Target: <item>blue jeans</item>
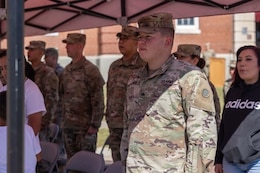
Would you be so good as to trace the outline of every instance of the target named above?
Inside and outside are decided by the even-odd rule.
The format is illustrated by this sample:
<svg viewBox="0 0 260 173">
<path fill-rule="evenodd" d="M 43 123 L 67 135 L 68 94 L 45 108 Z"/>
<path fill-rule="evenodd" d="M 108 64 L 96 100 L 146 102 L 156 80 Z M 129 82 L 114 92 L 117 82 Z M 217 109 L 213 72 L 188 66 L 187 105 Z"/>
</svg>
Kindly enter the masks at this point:
<svg viewBox="0 0 260 173">
<path fill-rule="evenodd" d="M 260 173 L 260 159 L 258 159 L 254 161 L 247 164 L 243 164 L 231 163 L 227 162 L 225 158 L 223 158 L 223 167 L 224 173 Z"/>
</svg>

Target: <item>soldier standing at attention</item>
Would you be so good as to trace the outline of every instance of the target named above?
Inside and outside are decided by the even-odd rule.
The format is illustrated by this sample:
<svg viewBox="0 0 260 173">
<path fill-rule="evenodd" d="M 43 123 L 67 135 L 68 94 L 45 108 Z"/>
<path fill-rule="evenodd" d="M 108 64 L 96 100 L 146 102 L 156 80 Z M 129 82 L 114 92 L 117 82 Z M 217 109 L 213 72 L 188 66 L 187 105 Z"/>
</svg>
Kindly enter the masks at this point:
<svg viewBox="0 0 260 173">
<path fill-rule="evenodd" d="M 39 88 L 44 98 L 44 101 L 47 112 L 42 118 L 41 125 L 41 129 L 39 135 L 41 141 L 49 141 L 49 130 L 48 126 L 49 126 L 51 120 L 55 115 L 58 102 L 58 93 L 59 81 L 57 76 L 56 75 L 54 70 L 50 67 L 42 62 L 41 60 L 45 52 L 45 47 L 46 43 L 43 41 L 31 41 L 28 46 L 24 48 L 28 50 L 27 57 L 28 55 L 28 59 L 32 64 L 32 66 L 35 72 L 35 82 Z"/>
<path fill-rule="evenodd" d="M 198 67 L 202 69 L 204 69 L 206 63 L 204 59 L 200 57 L 201 53 L 201 46 L 193 44 L 182 44 L 178 45 L 177 51 L 173 53 L 175 57 L 179 60 L 187 62 Z M 213 83 L 209 80 L 209 84 L 212 90 L 214 100 L 215 110 L 216 113 L 215 116 L 217 124 L 217 129 L 219 130 L 221 119 L 220 117 L 221 109 L 220 103 L 216 88 L 215 87 Z"/>
<path fill-rule="evenodd" d="M 113 62 L 110 66 L 108 75 L 107 90 L 107 100 L 106 119 L 109 129 L 110 134 L 109 137 L 109 145 L 112 151 L 112 157 L 114 162 L 120 160 L 121 160 L 120 152 L 120 148 L 121 138 L 123 130 L 123 119 L 124 107 L 126 96 L 127 83 L 130 76 L 134 71 L 144 66 L 144 60 L 140 59 L 139 55 L 137 51 L 137 31 L 136 33 L 137 28 L 132 26 L 127 26 L 122 28 L 121 32 L 117 33 L 117 38 L 119 39 L 118 43 L 118 47 L 123 56 L 123 57 Z"/>
<path fill-rule="evenodd" d="M 54 69 L 58 77 L 60 76 L 64 69 L 58 62 L 59 54 L 58 55 L 58 50 L 54 48 L 50 47 L 51 48 L 47 48 L 45 51 L 45 62 L 46 64 Z"/>
<path fill-rule="evenodd" d="M 94 152 L 96 151 L 97 133 L 99 128 L 104 114 L 104 100 L 103 89 L 104 81 L 97 67 L 89 61 L 83 56 L 83 51 L 86 41 L 86 35 L 78 33 L 69 33 L 66 38 L 62 42 L 66 44 L 66 49 L 68 56 L 72 58 L 72 60 L 65 68 L 61 76 L 60 88 L 62 103 L 63 111 L 63 125 L 64 141 L 68 159 L 72 157 L 76 152 L 83 150 Z"/>
<path fill-rule="evenodd" d="M 230 78 L 226 80 L 225 80 L 223 88 L 223 91 L 224 99 L 226 95 L 231 86 L 231 85 L 234 80 L 234 74 L 236 67 L 236 60 L 230 60 L 229 70 Z"/>
<path fill-rule="evenodd" d="M 122 156 L 126 156 L 126 172 L 139 172 L 146 173 L 151 172 L 155 173 L 163 172 L 186 173 L 204 173 L 209 172 L 212 168 L 215 155 L 217 138 L 217 133 L 213 95 L 206 76 L 200 69 L 190 64 L 175 59 L 171 52 L 173 44 L 174 30 L 172 19 L 172 15 L 167 13 L 159 13 L 143 17 L 138 20 L 138 48 L 140 56 L 147 63 L 145 68 L 139 70 L 136 74 L 131 76 L 128 82 L 125 119 L 126 121 L 124 129 L 122 142 L 128 142 L 121 145 Z"/>
</svg>

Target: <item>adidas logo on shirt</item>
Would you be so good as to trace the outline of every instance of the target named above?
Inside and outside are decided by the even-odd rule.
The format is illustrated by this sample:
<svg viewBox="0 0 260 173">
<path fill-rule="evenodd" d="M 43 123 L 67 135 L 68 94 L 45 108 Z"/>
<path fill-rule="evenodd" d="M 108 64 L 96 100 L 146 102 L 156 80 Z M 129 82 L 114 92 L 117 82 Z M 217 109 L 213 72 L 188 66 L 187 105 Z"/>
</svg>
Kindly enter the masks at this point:
<svg viewBox="0 0 260 173">
<path fill-rule="evenodd" d="M 225 106 L 225 108 L 243 109 L 255 109 L 259 110 L 260 108 L 260 101 L 251 101 L 247 99 L 248 100 L 242 101 L 240 100 L 242 99 L 238 99 L 234 101 L 228 101 Z"/>
</svg>

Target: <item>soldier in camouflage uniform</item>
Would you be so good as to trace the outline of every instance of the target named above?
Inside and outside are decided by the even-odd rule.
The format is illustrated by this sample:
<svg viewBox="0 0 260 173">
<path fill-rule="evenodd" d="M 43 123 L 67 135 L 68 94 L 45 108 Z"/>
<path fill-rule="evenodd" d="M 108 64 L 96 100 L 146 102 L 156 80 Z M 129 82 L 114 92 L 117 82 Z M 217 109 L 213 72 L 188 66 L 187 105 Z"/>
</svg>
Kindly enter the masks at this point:
<svg viewBox="0 0 260 173">
<path fill-rule="evenodd" d="M 46 48 L 45 53 L 44 59 L 46 64 L 50 67 L 53 68 L 59 79 L 64 69 L 58 62 L 59 56 L 58 50 L 56 48 L 50 47 L 48 48 Z M 65 154 L 64 144 L 63 137 L 63 132 L 61 127 L 62 117 L 62 108 L 61 97 L 59 97 L 59 98 L 55 115 L 52 119 L 51 122 L 57 124 L 59 127 L 59 132 L 55 142 L 59 144 L 60 148 L 60 154 Z M 59 159 L 60 161 L 60 158 Z"/>
<path fill-rule="evenodd" d="M 124 130 L 122 138 L 121 148 L 122 160 L 126 159 L 126 172 L 143 173 L 160 173 L 164 172 L 179 173 L 202 173 L 209 172 L 212 167 L 216 149 L 217 135 L 213 95 L 206 76 L 199 68 L 187 63 L 177 60 L 171 55 L 171 51 L 173 43 L 174 31 L 172 20 L 172 15 L 167 13 L 158 13 L 152 15 L 143 17 L 138 20 L 139 29 L 138 46 L 140 57 L 147 62 L 146 66 L 135 74 L 131 76 L 128 82 L 126 108 L 126 112 L 124 120 Z"/>
<path fill-rule="evenodd" d="M 46 65 L 47 65 L 53 69 L 54 69 L 55 73 L 59 79 L 62 73 L 64 69 L 64 68 L 57 63 L 58 61 L 58 51 L 54 48 L 47 48 L 45 51 L 45 61 Z M 55 116 L 53 116 L 51 122 L 56 123 L 60 128 L 61 122 L 62 112 L 61 99 L 59 98 L 57 105 Z"/>
<path fill-rule="evenodd" d="M 182 45 L 178 45 L 177 51 L 174 54 L 175 57 L 179 60 L 185 61 L 202 69 L 204 68 L 206 63 L 204 59 L 200 57 L 201 53 L 201 46 L 192 44 L 180 44 Z M 215 87 L 213 83 L 210 80 L 209 83 L 213 93 L 214 102 L 216 114 L 215 116 L 217 124 L 217 128 L 219 131 L 221 119 L 220 118 L 220 114 L 221 110 L 219 98 Z"/>
<path fill-rule="evenodd" d="M 230 78 L 226 80 L 223 87 L 223 92 L 224 98 L 225 100 L 225 96 L 230 88 L 231 85 L 234 80 L 234 74 L 236 66 L 236 60 L 230 60 L 229 70 L 230 76 Z"/>
<path fill-rule="evenodd" d="M 96 151 L 97 133 L 99 128 L 104 114 L 104 100 L 103 89 L 104 81 L 97 67 L 89 61 L 83 56 L 83 51 L 86 41 L 86 37 L 84 34 L 76 33 L 69 33 L 66 39 L 63 40 L 63 43 L 66 43 L 66 48 L 68 56 L 72 58 L 71 63 L 66 66 L 61 76 L 60 89 L 60 93 L 62 97 L 63 117 L 63 128 L 65 147 L 67 154 L 68 159 L 72 157 L 76 152 L 83 150 L 94 152 Z"/>
<path fill-rule="evenodd" d="M 60 76 L 64 69 L 58 62 L 59 56 L 58 50 L 52 47 L 48 48 L 45 51 L 45 58 L 44 56 L 45 62 L 46 64 L 54 69 L 56 74 L 57 74 L 58 78 Z"/>
<path fill-rule="evenodd" d="M 48 126 L 49 126 L 51 120 L 55 115 L 58 102 L 58 93 L 59 81 L 53 69 L 42 62 L 41 59 L 45 52 L 45 47 L 46 43 L 42 41 L 30 41 L 29 45 L 24 48 L 28 50 L 27 57 L 28 55 L 28 59 L 32 64 L 32 66 L 35 72 L 35 82 L 39 88 L 43 95 L 44 99 L 44 101 L 47 112 L 42 118 L 41 125 L 41 129 L 39 134 L 41 142 L 42 141 L 49 141 L 49 130 Z"/>
<path fill-rule="evenodd" d="M 107 90 L 107 100 L 106 119 L 109 129 L 110 134 L 109 137 L 109 145 L 112 151 L 112 157 L 114 162 L 120 160 L 121 160 L 120 152 L 120 148 L 121 138 L 123 130 L 123 117 L 124 107 L 126 95 L 126 88 L 128 80 L 131 74 L 139 68 L 144 66 L 144 62 L 139 56 L 137 50 L 137 46 L 136 27 L 131 26 L 127 26 L 122 28 L 121 32 L 116 34 L 119 40 L 118 45 L 120 51 L 123 55 L 123 57 L 113 62 L 110 66 L 108 75 Z"/>
</svg>

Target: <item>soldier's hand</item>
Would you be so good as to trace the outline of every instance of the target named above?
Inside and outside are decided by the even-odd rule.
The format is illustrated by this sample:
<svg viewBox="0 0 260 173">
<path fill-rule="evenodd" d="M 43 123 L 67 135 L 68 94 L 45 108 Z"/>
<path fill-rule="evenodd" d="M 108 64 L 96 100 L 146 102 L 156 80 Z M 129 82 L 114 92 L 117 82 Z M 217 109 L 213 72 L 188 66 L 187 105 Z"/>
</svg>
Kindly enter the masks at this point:
<svg viewBox="0 0 260 173">
<path fill-rule="evenodd" d="M 96 134 L 98 131 L 98 129 L 92 126 L 91 125 L 88 129 L 87 133 L 90 134 Z"/>
</svg>

